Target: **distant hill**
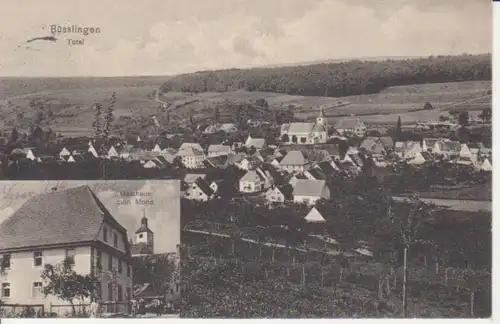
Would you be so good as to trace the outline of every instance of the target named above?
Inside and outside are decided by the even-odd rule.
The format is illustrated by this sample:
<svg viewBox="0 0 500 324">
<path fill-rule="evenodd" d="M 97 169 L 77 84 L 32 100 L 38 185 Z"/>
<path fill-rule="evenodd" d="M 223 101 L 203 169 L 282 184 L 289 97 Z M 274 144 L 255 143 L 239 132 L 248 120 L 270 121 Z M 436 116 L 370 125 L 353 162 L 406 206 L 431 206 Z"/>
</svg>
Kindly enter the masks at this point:
<svg viewBox="0 0 500 324">
<path fill-rule="evenodd" d="M 465 81 L 480 81 L 491 80 L 491 54 L 475 55 L 443 56 L 398 60 L 388 59 L 380 61 L 363 60 L 354 60 L 347 62 L 337 62 L 306 65 L 245 69 L 234 69 L 199 72 L 175 76 L 163 84 L 161 88 L 161 92 L 223 92 L 239 90 L 272 92 L 293 95 L 338 97 L 377 93 L 390 86 Z"/>
</svg>

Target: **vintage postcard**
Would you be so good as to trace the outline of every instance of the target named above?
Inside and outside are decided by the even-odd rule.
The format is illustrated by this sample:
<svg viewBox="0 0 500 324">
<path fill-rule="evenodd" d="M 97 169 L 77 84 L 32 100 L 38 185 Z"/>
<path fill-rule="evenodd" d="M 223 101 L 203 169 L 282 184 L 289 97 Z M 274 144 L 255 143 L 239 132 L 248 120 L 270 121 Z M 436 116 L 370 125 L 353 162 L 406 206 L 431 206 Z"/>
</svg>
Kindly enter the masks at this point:
<svg viewBox="0 0 500 324">
<path fill-rule="evenodd" d="M 17 181 L 15 194 L 6 189 L 3 222 L 8 239 L 0 238 L 0 248 L 7 271 L 0 297 L 4 314 L 23 314 L 24 308 L 15 305 L 35 304 L 29 312 L 59 316 L 89 312 L 88 298 L 69 308 L 52 296 L 38 297 L 48 286 L 31 272 L 18 290 L 14 271 L 7 268 L 28 262 L 28 269 L 62 260 L 62 256 L 50 257 L 38 245 L 53 237 L 59 245 L 70 220 L 77 226 L 61 253 L 77 243 L 92 251 L 113 241 L 97 243 L 80 233 L 97 234 L 98 224 L 71 213 L 72 198 L 66 203 L 62 223 L 44 214 L 36 223 L 25 219 L 45 210 L 32 206 L 40 203 L 55 216 L 60 210 L 48 200 L 74 190 L 102 203 L 116 222 L 112 231 L 124 236 L 131 252 L 119 254 L 136 266 L 134 253 L 151 253 L 147 234 L 135 232 L 145 226 L 155 233 L 153 255 L 175 252 L 179 243 L 180 285 L 172 278 L 156 286 L 157 275 L 124 277 L 122 302 L 104 286 L 97 316 L 145 316 L 153 311 L 151 296 L 161 287 L 162 312 L 192 318 L 490 318 L 492 311 L 492 6 L 489 0 L 140 0 L 89 0 L 81 3 L 56 0 L 37 2 L 0 0 L 0 180 Z M 135 187 L 138 180 L 153 196 L 128 194 L 122 183 Z M 176 201 L 162 185 L 179 181 Z M 100 205 L 89 201 L 82 210 Z M 16 261 L 20 248 L 27 257 Z"/>
<path fill-rule="evenodd" d="M 0 317 L 171 317 L 178 313 L 180 290 L 179 264 L 180 224 L 179 181 L 131 181 L 0 181 Z"/>
</svg>

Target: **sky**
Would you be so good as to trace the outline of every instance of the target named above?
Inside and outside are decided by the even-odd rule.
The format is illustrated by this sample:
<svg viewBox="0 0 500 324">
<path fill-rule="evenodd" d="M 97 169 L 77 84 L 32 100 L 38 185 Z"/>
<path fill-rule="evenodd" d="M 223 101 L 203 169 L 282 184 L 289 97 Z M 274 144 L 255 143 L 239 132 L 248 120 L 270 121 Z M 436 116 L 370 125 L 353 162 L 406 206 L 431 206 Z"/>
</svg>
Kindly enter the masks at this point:
<svg viewBox="0 0 500 324">
<path fill-rule="evenodd" d="M 8 218 L 32 196 L 49 192 L 55 187 L 59 190 L 87 184 L 119 223 L 126 228 L 128 237 L 134 239 L 135 232 L 140 227 L 141 219 L 145 213 L 148 220 L 148 226 L 154 233 L 154 253 L 168 253 L 177 251 L 177 246 L 180 242 L 180 188 L 179 181 L 171 180 L 114 180 L 110 181 L 0 181 L 0 224 Z M 154 195 L 147 200 L 154 200 L 154 205 L 147 206 L 136 204 L 132 197 L 130 205 L 120 205 L 117 201 L 123 201 L 119 191 L 135 191 L 150 192 Z"/>
<path fill-rule="evenodd" d="M 0 76 L 104 76 L 169 75 L 204 70 L 285 64 L 334 59 L 399 56 L 423 56 L 444 54 L 487 53 L 492 52 L 492 9 L 490 0 L 260 0 L 90 0 L 82 1 L 48 0 L 41 1 L 25 0 L 0 0 Z M 81 39 L 78 35 L 56 36 L 57 42 L 35 41 L 28 45 L 24 42 L 33 37 L 50 36 L 50 25 L 99 26 L 101 33 L 84 37 L 84 45 L 68 46 L 67 38 Z"/>
</svg>

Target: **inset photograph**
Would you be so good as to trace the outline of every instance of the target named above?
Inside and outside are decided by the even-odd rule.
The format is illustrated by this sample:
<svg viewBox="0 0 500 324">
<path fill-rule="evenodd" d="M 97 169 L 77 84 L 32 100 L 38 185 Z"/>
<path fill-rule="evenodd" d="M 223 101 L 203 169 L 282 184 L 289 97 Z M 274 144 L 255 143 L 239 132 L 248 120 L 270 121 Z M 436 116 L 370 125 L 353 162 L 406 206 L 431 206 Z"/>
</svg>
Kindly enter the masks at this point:
<svg viewBox="0 0 500 324">
<path fill-rule="evenodd" d="M 0 181 L 0 317 L 177 317 L 180 292 L 179 261 L 178 251 L 180 242 L 180 188 L 179 181 L 138 180 L 134 181 L 119 180 L 115 181 Z"/>
</svg>

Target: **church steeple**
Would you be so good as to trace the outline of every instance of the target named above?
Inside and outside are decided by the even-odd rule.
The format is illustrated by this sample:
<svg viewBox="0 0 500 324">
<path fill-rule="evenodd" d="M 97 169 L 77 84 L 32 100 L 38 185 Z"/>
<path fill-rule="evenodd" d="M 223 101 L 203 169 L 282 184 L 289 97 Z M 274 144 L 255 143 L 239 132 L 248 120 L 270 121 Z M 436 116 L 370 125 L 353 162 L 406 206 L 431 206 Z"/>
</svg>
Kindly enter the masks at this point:
<svg viewBox="0 0 500 324">
<path fill-rule="evenodd" d="M 320 106 L 319 111 L 320 109 L 318 117 L 316 119 L 316 123 L 319 125 L 324 126 L 325 124 L 324 114 L 322 106 L 321 108 Z"/>
<path fill-rule="evenodd" d="M 142 243 L 147 245 L 152 254 L 153 252 L 154 238 L 154 234 L 152 230 L 148 227 L 148 220 L 145 213 L 145 209 L 144 212 L 143 216 L 141 220 L 141 226 L 136 232 L 135 238 L 136 244 Z"/>
</svg>

